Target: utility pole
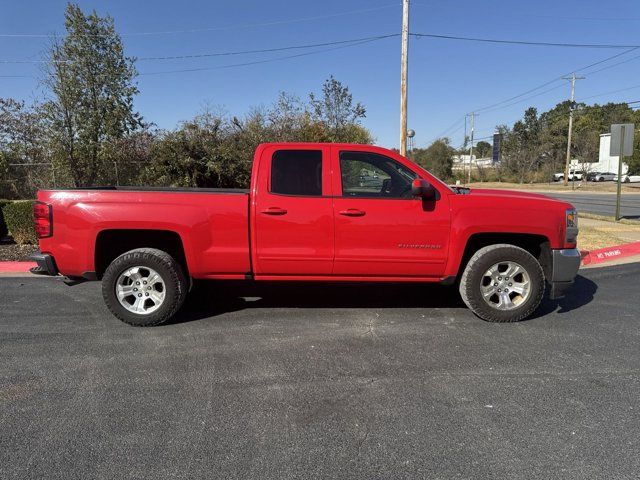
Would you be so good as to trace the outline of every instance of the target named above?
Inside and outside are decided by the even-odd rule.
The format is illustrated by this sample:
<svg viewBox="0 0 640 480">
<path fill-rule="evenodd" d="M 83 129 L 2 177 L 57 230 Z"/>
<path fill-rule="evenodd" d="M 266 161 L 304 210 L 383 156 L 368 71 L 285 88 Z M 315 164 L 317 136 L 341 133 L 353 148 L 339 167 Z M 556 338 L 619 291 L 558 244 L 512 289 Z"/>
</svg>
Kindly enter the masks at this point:
<svg viewBox="0 0 640 480">
<path fill-rule="evenodd" d="M 405 156 L 407 149 L 407 91 L 408 69 L 408 50 L 409 28 L 409 0 L 403 0 L 402 31 L 401 60 L 400 98 L 400 154 Z"/>
<path fill-rule="evenodd" d="M 576 80 L 586 79 L 583 77 L 577 77 L 574 72 L 571 77 L 561 77 L 564 79 L 571 81 L 571 96 L 570 98 L 571 102 L 569 116 L 569 124 L 568 135 L 567 148 L 565 168 L 564 175 L 564 185 L 567 186 L 568 184 L 569 168 L 570 164 L 571 150 L 572 130 L 573 126 L 573 105 L 575 94 L 575 84 Z M 575 178 L 575 172 L 574 175 Z"/>
<path fill-rule="evenodd" d="M 473 151 L 474 139 L 474 121 L 476 115 L 474 111 L 467 115 L 470 116 L 470 149 L 469 160 L 468 179 L 467 183 L 471 183 L 471 175 Z"/>
</svg>

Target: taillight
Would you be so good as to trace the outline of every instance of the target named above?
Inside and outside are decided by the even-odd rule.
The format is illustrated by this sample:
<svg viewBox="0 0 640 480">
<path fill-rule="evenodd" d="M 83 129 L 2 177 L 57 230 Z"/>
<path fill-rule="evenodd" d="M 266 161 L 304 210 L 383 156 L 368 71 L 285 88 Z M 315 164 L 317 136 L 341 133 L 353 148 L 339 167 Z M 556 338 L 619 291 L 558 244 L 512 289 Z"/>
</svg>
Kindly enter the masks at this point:
<svg viewBox="0 0 640 480">
<path fill-rule="evenodd" d="M 51 205 L 37 201 L 34 205 L 34 211 L 35 231 L 38 238 L 44 238 L 52 236 L 53 231 L 52 216 L 52 210 Z"/>
</svg>

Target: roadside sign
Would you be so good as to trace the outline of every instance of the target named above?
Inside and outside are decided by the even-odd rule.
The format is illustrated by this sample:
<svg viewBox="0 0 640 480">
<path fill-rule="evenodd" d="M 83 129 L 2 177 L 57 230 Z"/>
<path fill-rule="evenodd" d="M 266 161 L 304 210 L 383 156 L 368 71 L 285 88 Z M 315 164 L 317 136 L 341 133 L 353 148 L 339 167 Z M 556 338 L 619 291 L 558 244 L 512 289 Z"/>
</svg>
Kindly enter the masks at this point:
<svg viewBox="0 0 640 480">
<path fill-rule="evenodd" d="M 492 159 L 493 163 L 497 163 L 500 162 L 501 142 L 501 134 L 496 132 L 493 136 L 493 138 Z"/>
<path fill-rule="evenodd" d="M 610 156 L 618 156 L 618 162 L 617 186 L 616 205 L 616 211 L 615 218 L 617 222 L 621 219 L 621 205 L 623 160 L 625 156 L 631 156 L 633 153 L 634 124 L 630 123 L 628 124 L 612 124 L 611 128 L 610 149 Z"/>
<path fill-rule="evenodd" d="M 610 156 L 621 156 L 620 148 L 621 146 L 622 128 L 624 127 L 624 142 L 622 156 L 631 156 L 633 153 L 633 144 L 634 130 L 635 126 L 632 122 L 627 124 L 612 124 L 611 127 L 610 150 Z"/>
</svg>

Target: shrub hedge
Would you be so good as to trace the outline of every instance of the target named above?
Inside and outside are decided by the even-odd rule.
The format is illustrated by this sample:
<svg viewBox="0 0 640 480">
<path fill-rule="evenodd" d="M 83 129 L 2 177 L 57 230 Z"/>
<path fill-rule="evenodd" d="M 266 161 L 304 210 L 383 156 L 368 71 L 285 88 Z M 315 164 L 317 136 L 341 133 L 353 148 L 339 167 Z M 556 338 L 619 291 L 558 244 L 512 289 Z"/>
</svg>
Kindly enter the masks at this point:
<svg viewBox="0 0 640 480">
<path fill-rule="evenodd" d="M 34 200 L 27 200 L 25 201 L 17 201 L 9 203 L 2 207 L 3 216 L 9 233 L 13 238 L 16 243 L 21 245 L 28 244 L 37 244 L 37 239 L 34 227 L 33 212 Z"/>
<path fill-rule="evenodd" d="M 0 240 L 8 234 L 8 230 L 5 222 L 2 210 L 4 206 L 5 206 L 13 202 L 10 200 L 4 200 L 0 199 Z"/>
</svg>

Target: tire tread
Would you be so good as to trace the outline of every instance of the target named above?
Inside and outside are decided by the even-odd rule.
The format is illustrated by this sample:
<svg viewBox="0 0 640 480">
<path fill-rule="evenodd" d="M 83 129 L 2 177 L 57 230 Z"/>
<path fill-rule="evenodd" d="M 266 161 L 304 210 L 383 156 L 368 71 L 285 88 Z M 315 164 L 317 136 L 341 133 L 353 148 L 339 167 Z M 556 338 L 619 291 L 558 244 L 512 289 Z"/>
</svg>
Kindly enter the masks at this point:
<svg viewBox="0 0 640 480">
<path fill-rule="evenodd" d="M 113 315 L 122 321 L 133 326 L 146 327 L 160 325 L 173 317 L 183 304 L 187 293 L 185 276 L 181 266 L 169 253 L 153 248 L 139 248 L 124 253 L 118 257 L 108 266 L 103 277 L 102 286 L 103 297 L 107 306 Z M 158 261 L 166 268 L 170 275 L 168 281 L 175 287 L 176 293 L 168 308 L 162 308 L 146 317 L 141 316 L 125 315 L 119 308 L 118 300 L 112 292 L 113 277 L 121 271 L 123 264 L 132 260 L 143 261 Z"/>
<path fill-rule="evenodd" d="M 542 267 L 536 259 L 527 251 L 521 248 L 511 244 L 494 244 L 481 248 L 475 252 L 466 265 L 460 280 L 459 291 L 462 299 L 466 306 L 476 315 L 486 321 L 499 323 L 518 322 L 528 317 L 537 309 L 545 292 L 544 273 Z M 529 300 L 527 308 L 510 316 L 503 315 L 504 311 L 494 310 L 496 309 L 487 310 L 485 301 L 478 295 L 474 296 L 470 276 L 471 278 L 480 266 L 482 260 L 488 255 L 500 250 L 510 250 L 511 254 L 522 255 L 531 259 L 537 267 L 536 271 L 529 273 L 532 278 L 531 281 L 535 281 L 534 276 L 537 277 L 539 284 L 535 291 L 535 297 Z"/>
</svg>

